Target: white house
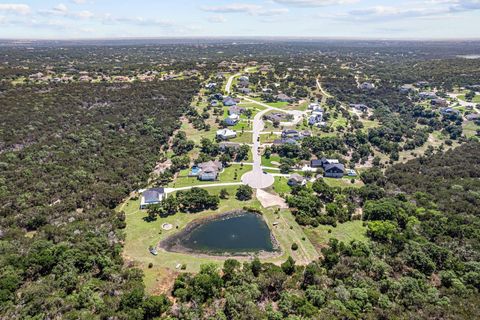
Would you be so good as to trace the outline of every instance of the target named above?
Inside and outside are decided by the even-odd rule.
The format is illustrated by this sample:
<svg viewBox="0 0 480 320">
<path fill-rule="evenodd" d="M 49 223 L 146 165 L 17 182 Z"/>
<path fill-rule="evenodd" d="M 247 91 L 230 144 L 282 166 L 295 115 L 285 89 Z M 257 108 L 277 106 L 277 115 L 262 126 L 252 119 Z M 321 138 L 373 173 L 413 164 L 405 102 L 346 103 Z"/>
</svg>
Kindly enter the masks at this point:
<svg viewBox="0 0 480 320">
<path fill-rule="evenodd" d="M 232 126 L 236 125 L 239 121 L 240 120 L 240 116 L 237 114 L 231 114 L 225 119 L 225 123 L 230 126 Z"/>
<path fill-rule="evenodd" d="M 228 129 L 220 129 L 222 130 L 218 130 L 216 133 L 217 138 L 224 140 L 229 140 L 227 139 L 235 138 L 237 135 L 235 131 Z"/>
<path fill-rule="evenodd" d="M 365 82 L 359 85 L 360 89 L 365 90 L 371 90 L 375 89 L 375 85 L 372 83 L 369 82 Z"/>
</svg>

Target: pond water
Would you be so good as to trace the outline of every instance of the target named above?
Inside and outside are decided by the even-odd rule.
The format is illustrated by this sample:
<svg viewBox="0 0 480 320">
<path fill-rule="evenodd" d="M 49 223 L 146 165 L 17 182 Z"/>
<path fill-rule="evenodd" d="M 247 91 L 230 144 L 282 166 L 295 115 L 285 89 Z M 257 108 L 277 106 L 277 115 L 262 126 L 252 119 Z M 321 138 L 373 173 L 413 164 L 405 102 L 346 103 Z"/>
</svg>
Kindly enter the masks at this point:
<svg viewBox="0 0 480 320">
<path fill-rule="evenodd" d="M 199 252 L 220 253 L 228 252 L 231 253 L 239 253 L 265 251 L 271 252 L 275 250 L 272 242 L 270 230 L 260 215 L 245 212 L 237 215 L 229 216 L 216 220 L 209 220 L 194 227 L 178 241 L 181 246 L 188 249 Z"/>
</svg>

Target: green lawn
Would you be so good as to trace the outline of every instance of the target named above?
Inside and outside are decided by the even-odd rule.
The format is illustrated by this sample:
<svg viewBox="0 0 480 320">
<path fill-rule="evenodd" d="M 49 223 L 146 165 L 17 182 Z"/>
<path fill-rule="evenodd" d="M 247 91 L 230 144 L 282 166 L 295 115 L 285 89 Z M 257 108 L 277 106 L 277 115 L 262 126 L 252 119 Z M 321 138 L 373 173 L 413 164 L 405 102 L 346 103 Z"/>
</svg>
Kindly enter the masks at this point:
<svg viewBox="0 0 480 320">
<path fill-rule="evenodd" d="M 354 177 L 345 177 L 341 179 L 331 178 L 323 178 L 324 181 L 331 187 L 341 187 L 339 188 L 353 187 L 358 188 L 364 185 L 362 181 Z M 350 183 L 352 178 L 356 181 L 355 182 L 354 184 Z"/>
<path fill-rule="evenodd" d="M 242 143 L 246 143 L 250 144 L 253 143 L 253 134 L 250 132 L 245 132 L 237 131 L 237 137 L 233 139 L 228 140 L 232 142 Z"/>
<path fill-rule="evenodd" d="M 280 163 L 280 156 L 279 156 L 276 154 L 272 154 L 268 159 L 264 156 L 262 156 L 262 158 L 261 162 L 262 166 L 271 167 L 278 167 L 278 164 L 272 164 L 272 162 L 275 162 Z"/>
<path fill-rule="evenodd" d="M 251 131 L 253 126 L 253 120 L 244 120 L 242 119 L 234 126 L 229 127 L 229 129 L 236 131 L 239 133 L 243 130 L 242 129 L 245 131 Z"/>
<path fill-rule="evenodd" d="M 334 238 L 338 240 L 343 242 L 348 243 L 353 240 L 364 241 L 368 241 L 366 234 L 366 227 L 363 226 L 363 221 L 356 220 L 354 221 L 350 221 L 342 224 L 338 224 L 337 227 L 327 226 L 321 225 L 315 228 L 307 227 L 309 228 L 304 228 L 304 230 L 310 240 L 318 250 L 327 245 L 330 238 Z M 330 229 L 332 233 L 328 233 Z"/>
<path fill-rule="evenodd" d="M 480 130 L 480 126 L 476 125 L 474 121 L 466 121 L 468 122 L 464 122 L 463 129 L 463 131 L 466 137 L 468 137 L 468 138 L 476 136 L 477 129 L 478 130 Z"/>
<path fill-rule="evenodd" d="M 284 177 L 275 177 L 274 186 L 273 184 L 273 189 L 276 193 L 280 194 L 285 193 L 289 193 L 291 192 L 291 188 L 290 187 L 287 183 L 288 182 L 288 178 Z"/>
<path fill-rule="evenodd" d="M 169 186 L 170 187 L 178 188 L 199 185 L 203 185 L 219 183 L 241 182 L 241 176 L 245 173 L 251 170 L 251 166 L 246 165 L 242 166 L 242 165 L 235 164 L 228 167 L 223 170 L 219 175 L 218 181 L 201 181 L 194 177 L 187 177 L 191 169 L 182 170 L 176 180 L 172 182 Z"/>
<path fill-rule="evenodd" d="M 468 102 L 479 103 L 480 103 L 480 95 L 476 94 L 478 95 L 475 95 L 473 99 L 470 101 Z M 467 101 L 465 97 L 465 95 L 459 95 L 457 98 L 460 100 Z"/>
<path fill-rule="evenodd" d="M 179 264 L 187 265 L 186 272 L 197 272 L 201 264 L 210 263 L 221 265 L 226 258 L 220 257 L 197 256 L 189 254 L 167 252 L 159 250 L 157 256 L 151 255 L 148 250 L 149 245 L 154 246 L 164 239 L 183 229 L 188 223 L 194 220 L 241 208 L 245 206 L 261 209 L 260 203 L 255 199 L 244 202 L 237 201 L 234 196 L 237 187 L 225 187 L 230 195 L 229 199 L 221 200 L 218 209 L 213 211 L 207 211 L 195 214 L 178 213 L 166 218 L 159 218 L 152 222 L 145 222 L 146 211 L 139 211 L 139 200 L 130 200 L 118 207 L 118 211 L 123 210 L 126 214 L 126 222 L 127 226 L 125 230 L 126 238 L 123 252 L 124 260 L 132 262 L 144 272 L 144 279 L 147 291 L 151 293 L 159 293 L 170 290 L 177 273 L 182 272 L 175 267 Z M 267 224 L 280 244 L 282 251 L 281 255 L 261 260 L 278 264 L 282 263 L 290 255 L 300 264 L 306 264 L 319 258 L 318 254 L 301 227 L 296 222 L 289 210 L 278 212 L 272 209 L 263 209 L 263 215 Z M 161 229 L 162 223 L 171 223 L 174 227 L 171 231 L 166 231 Z M 212 194 L 218 194 L 223 187 L 214 187 L 206 189 Z M 296 251 L 291 251 L 291 245 L 294 241 L 300 248 Z M 237 258 L 243 261 L 248 261 L 251 257 Z M 150 262 L 152 267 L 148 268 Z"/>
<path fill-rule="evenodd" d="M 269 143 L 273 143 L 274 140 L 282 138 L 281 137 L 281 136 L 277 134 L 273 134 L 269 133 L 270 134 L 264 134 L 260 135 L 260 141 L 262 144 Z"/>
</svg>

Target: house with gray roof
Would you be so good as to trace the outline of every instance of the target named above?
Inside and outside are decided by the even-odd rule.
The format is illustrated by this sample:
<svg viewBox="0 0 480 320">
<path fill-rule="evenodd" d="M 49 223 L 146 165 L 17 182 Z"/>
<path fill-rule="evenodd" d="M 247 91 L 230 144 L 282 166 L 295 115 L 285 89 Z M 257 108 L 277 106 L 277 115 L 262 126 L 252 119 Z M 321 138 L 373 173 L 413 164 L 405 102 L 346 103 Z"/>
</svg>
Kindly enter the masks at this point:
<svg viewBox="0 0 480 320">
<path fill-rule="evenodd" d="M 147 208 L 148 206 L 158 204 L 165 199 L 167 195 L 166 196 L 165 189 L 162 187 L 158 187 L 160 188 L 155 188 L 147 189 L 142 192 L 140 207 L 142 210 Z"/>
<path fill-rule="evenodd" d="M 201 163 L 196 166 L 200 169 L 200 170 L 198 174 L 198 180 L 205 181 L 216 181 L 220 172 L 223 168 L 223 164 L 219 161 L 209 161 L 207 162 Z"/>
<path fill-rule="evenodd" d="M 344 176 L 345 170 L 344 165 L 340 163 L 331 163 L 333 164 L 328 164 L 324 165 L 324 175 L 325 177 L 334 178 L 341 178 Z"/>
</svg>

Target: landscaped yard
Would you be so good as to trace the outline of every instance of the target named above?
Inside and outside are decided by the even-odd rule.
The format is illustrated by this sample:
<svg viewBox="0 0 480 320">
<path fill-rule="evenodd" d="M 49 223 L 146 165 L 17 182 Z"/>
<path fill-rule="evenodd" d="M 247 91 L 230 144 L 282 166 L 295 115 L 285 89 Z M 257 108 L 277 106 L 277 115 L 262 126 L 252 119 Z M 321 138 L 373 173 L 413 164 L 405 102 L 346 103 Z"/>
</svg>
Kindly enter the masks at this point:
<svg viewBox="0 0 480 320">
<path fill-rule="evenodd" d="M 279 194 L 292 192 L 290 186 L 286 183 L 288 182 L 288 178 L 284 177 L 275 177 L 274 185 L 273 186 L 273 190 Z"/>
<path fill-rule="evenodd" d="M 237 131 L 237 137 L 229 140 L 229 141 L 233 142 L 242 143 L 246 143 L 250 144 L 253 143 L 253 136 L 251 132 L 245 132 Z"/>
<path fill-rule="evenodd" d="M 476 125 L 474 121 L 466 121 L 468 122 L 464 122 L 463 129 L 464 133 L 468 138 L 476 136 L 476 133 L 479 129 L 480 131 L 480 126 Z"/>
<path fill-rule="evenodd" d="M 191 186 L 212 184 L 237 182 L 241 182 L 241 178 L 243 174 L 252 170 L 251 166 L 245 165 L 234 164 L 224 169 L 219 175 L 218 181 L 201 181 L 194 177 L 187 177 L 191 169 L 186 169 L 181 171 L 176 179 L 168 187 L 178 188 Z"/>
<path fill-rule="evenodd" d="M 195 214 L 178 213 L 166 218 L 159 218 L 152 222 L 145 221 L 146 211 L 139 211 L 139 200 L 126 201 L 123 205 L 119 206 L 118 211 L 123 210 L 126 214 L 126 239 L 123 254 L 126 261 L 131 261 L 144 272 L 144 278 L 147 291 L 151 293 L 157 293 L 163 290 L 170 289 L 176 274 L 182 271 L 175 267 L 179 265 L 186 264 L 186 272 L 197 272 L 201 264 L 210 263 L 222 264 L 227 257 L 212 257 L 189 254 L 167 252 L 159 249 L 157 257 L 149 253 L 148 247 L 157 245 L 160 241 L 181 230 L 190 222 L 194 220 L 241 208 L 245 206 L 261 209 L 260 203 L 255 199 L 245 202 L 241 202 L 235 199 L 235 194 L 237 187 L 214 187 L 206 189 L 212 194 L 218 194 L 221 189 L 226 189 L 230 195 L 229 199 L 221 200 L 218 209 L 213 211 L 207 211 Z M 306 264 L 319 258 L 314 247 L 302 229 L 295 221 L 293 216 L 288 210 L 277 212 L 272 209 L 263 209 L 264 217 L 275 237 L 284 251 L 279 256 L 263 259 L 261 261 L 281 264 L 290 255 L 300 264 Z M 161 229 L 162 223 L 168 223 L 174 226 L 173 230 L 167 231 Z M 299 249 L 295 251 L 290 250 L 293 242 L 298 244 Z M 238 260 L 248 261 L 252 257 L 245 257 Z M 148 267 L 151 262 L 152 266 Z"/>
<path fill-rule="evenodd" d="M 478 95 L 475 95 L 473 99 L 470 101 L 467 102 L 480 103 L 480 95 L 476 94 Z M 457 98 L 460 100 L 467 101 L 464 94 L 463 95 L 459 95 Z"/>
<path fill-rule="evenodd" d="M 368 241 L 366 234 L 366 227 L 363 226 L 363 221 L 356 220 L 354 221 L 350 221 L 342 224 L 338 223 L 336 227 L 321 225 L 315 228 L 310 227 L 304 228 L 304 230 L 310 240 L 314 245 L 319 252 L 322 247 L 324 247 L 327 245 L 330 238 L 334 238 L 338 240 L 343 242 L 348 243 L 353 240 L 364 241 Z M 329 234 L 329 230 L 331 231 Z"/>
<path fill-rule="evenodd" d="M 353 177 L 349 177 L 345 177 L 340 179 L 332 178 L 323 178 L 323 179 L 326 183 L 328 185 L 331 187 L 341 187 L 339 188 L 353 187 L 358 188 L 364 185 L 362 181 Z M 353 185 L 351 182 L 352 178 L 354 181 Z"/>
<path fill-rule="evenodd" d="M 278 166 L 280 162 L 280 156 L 276 154 L 272 154 L 269 158 L 267 158 L 264 156 L 262 156 L 261 165 L 267 167 L 278 167 Z M 276 163 L 271 163 L 274 162 Z"/>
</svg>

